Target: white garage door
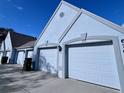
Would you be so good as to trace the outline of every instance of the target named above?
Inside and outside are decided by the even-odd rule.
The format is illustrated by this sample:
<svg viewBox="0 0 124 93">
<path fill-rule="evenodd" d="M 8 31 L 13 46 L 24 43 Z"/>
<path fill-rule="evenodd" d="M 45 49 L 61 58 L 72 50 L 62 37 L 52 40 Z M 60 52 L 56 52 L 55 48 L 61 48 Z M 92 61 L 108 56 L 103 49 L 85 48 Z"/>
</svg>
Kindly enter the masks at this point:
<svg viewBox="0 0 124 93">
<path fill-rule="evenodd" d="M 17 57 L 17 64 L 19 64 L 23 65 L 24 64 L 25 56 L 25 52 L 23 51 L 19 51 Z"/>
<path fill-rule="evenodd" d="M 34 51 L 28 51 L 27 54 L 27 58 L 32 58 L 33 52 Z"/>
<path fill-rule="evenodd" d="M 53 48 L 49 49 L 40 49 L 39 62 L 39 66 L 42 71 L 48 72 L 52 74 L 57 74 L 57 49 L 56 48 Z"/>
<path fill-rule="evenodd" d="M 113 45 L 102 45 L 98 43 L 96 44 L 87 44 L 83 46 L 75 47 L 70 47 L 68 51 L 69 55 L 68 56 L 68 61 L 69 69 L 68 67 L 69 73 L 69 77 L 72 78 L 81 80 L 101 85 L 118 89 L 120 89 L 119 80 L 118 76 L 116 63 L 114 49 L 113 50 Z"/>
</svg>

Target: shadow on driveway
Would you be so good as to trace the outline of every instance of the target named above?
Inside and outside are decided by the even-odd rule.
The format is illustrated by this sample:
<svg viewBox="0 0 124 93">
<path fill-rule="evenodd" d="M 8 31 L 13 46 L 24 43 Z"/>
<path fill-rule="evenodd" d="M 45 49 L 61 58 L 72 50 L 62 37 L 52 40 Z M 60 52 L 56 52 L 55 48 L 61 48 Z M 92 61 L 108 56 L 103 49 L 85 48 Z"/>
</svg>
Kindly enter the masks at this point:
<svg viewBox="0 0 124 93">
<path fill-rule="evenodd" d="M 21 65 L 15 65 L 11 64 L 13 65 L 0 65 L 0 93 L 30 93 L 30 90 L 37 87 L 37 88 L 40 87 L 41 87 L 54 77 L 49 75 L 46 73 L 41 73 L 40 71 L 38 72 L 32 72 L 34 71 L 26 72 L 22 71 L 22 67 L 19 66 Z"/>
<path fill-rule="evenodd" d="M 33 71 L 27 72 L 22 72 L 22 67 L 21 67 L 18 65 L 0 65 L 0 93 L 120 93 L 120 91 L 114 90 L 107 88 L 91 84 L 84 82 L 79 81 L 71 79 L 61 79 L 55 78 L 55 77 L 48 74 L 49 73 L 44 73 L 40 71 L 34 72 Z"/>
</svg>

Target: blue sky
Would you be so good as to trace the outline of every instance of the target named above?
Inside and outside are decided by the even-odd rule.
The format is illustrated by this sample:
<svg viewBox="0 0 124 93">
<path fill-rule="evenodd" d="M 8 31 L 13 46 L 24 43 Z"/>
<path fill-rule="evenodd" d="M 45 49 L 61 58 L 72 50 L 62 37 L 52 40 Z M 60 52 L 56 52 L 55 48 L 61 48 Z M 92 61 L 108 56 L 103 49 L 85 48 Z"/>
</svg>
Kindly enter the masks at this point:
<svg viewBox="0 0 124 93">
<path fill-rule="evenodd" d="M 44 27 L 55 10 L 61 0 L 0 0 L 0 27 L 13 28 L 15 31 L 26 34 L 38 37 Z M 78 7 L 83 8 L 92 12 L 115 23 L 119 25 L 123 24 L 124 22 L 124 0 L 64 0 Z"/>
</svg>

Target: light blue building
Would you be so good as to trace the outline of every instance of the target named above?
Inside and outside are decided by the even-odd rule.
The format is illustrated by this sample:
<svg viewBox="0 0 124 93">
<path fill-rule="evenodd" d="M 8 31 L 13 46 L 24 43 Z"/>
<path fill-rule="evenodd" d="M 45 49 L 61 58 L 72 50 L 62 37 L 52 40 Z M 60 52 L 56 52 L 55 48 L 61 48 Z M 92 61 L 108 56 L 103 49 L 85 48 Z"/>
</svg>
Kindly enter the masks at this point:
<svg viewBox="0 0 124 93">
<path fill-rule="evenodd" d="M 51 18 L 42 32 L 35 44 L 33 58 L 34 63 L 35 61 L 35 67 L 36 69 L 51 73 L 56 75 L 61 78 L 71 78 L 88 82 L 120 90 L 121 93 L 124 93 L 124 30 L 122 27 L 115 24 L 94 14 L 83 9 L 78 8 L 62 0 Z"/>
</svg>

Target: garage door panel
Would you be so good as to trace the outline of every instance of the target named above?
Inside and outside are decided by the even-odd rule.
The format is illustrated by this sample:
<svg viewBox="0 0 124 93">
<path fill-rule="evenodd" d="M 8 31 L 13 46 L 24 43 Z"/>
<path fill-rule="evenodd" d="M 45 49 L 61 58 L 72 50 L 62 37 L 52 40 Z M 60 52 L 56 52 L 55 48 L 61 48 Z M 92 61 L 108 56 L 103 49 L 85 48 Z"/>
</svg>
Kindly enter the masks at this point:
<svg viewBox="0 0 124 93">
<path fill-rule="evenodd" d="M 34 51 L 28 51 L 27 54 L 27 58 L 32 58 L 33 52 Z"/>
<path fill-rule="evenodd" d="M 19 52 L 18 53 L 17 60 L 17 64 L 23 65 L 24 64 L 25 56 L 25 52 L 21 51 Z"/>
<path fill-rule="evenodd" d="M 102 46 L 82 47 L 69 48 L 68 50 L 69 56 L 68 55 L 69 72 L 69 77 L 72 78 L 81 80 L 89 82 L 106 86 L 114 88 L 120 89 L 119 80 L 118 76 L 117 69 L 116 61 L 114 53 L 114 49 L 112 45 L 106 45 Z"/>
<path fill-rule="evenodd" d="M 41 48 L 40 53 L 39 59 L 40 69 L 46 72 L 53 73 L 51 74 L 56 74 L 57 72 L 57 49 L 42 49 Z"/>
</svg>

